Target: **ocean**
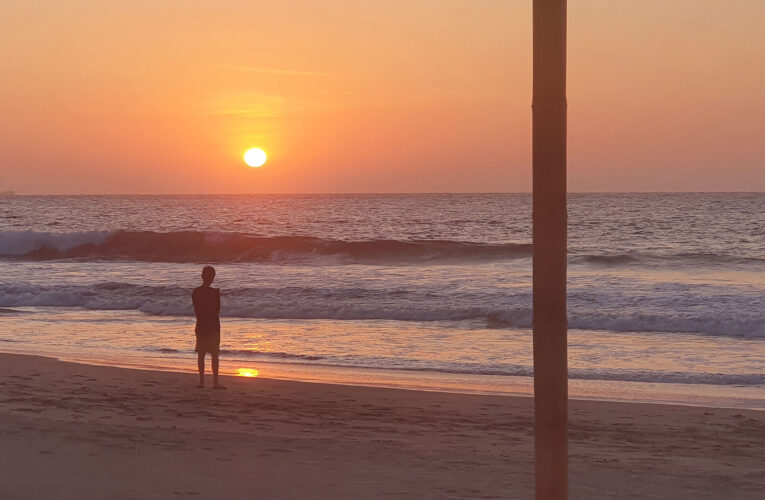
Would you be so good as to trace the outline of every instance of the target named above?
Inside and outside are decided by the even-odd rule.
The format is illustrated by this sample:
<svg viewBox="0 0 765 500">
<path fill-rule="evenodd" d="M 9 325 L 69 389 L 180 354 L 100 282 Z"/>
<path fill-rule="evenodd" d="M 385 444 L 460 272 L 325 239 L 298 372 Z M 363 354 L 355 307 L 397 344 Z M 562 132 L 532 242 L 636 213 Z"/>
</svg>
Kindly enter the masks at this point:
<svg viewBox="0 0 765 500">
<path fill-rule="evenodd" d="M 222 288 L 222 369 L 225 373 L 449 391 L 519 394 L 531 393 L 531 196 L 527 194 L 388 194 L 384 195 L 99 196 L 13 196 L 0 198 L 0 349 L 103 364 L 195 371 L 191 289 L 199 284 L 202 264 L 217 268 L 216 285 Z M 569 271 L 568 288 L 570 393 L 573 397 L 765 408 L 765 193 L 658 193 L 654 194 L 571 194 L 569 198 Z"/>
</svg>

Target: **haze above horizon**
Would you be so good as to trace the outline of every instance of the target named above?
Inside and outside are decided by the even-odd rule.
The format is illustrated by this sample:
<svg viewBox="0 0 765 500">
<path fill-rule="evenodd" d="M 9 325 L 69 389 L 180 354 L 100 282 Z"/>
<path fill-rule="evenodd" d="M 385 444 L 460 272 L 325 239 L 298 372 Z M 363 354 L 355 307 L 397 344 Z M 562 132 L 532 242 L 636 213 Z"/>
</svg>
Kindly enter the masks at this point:
<svg viewBox="0 0 765 500">
<path fill-rule="evenodd" d="M 8 0 L 0 23 L 0 62 L 6 75 L 0 80 L 0 151 L 0 188 L 25 194 L 529 192 L 531 185 L 531 1 L 391 0 L 262 1 L 255 8 L 245 0 L 219 2 L 138 0 L 128 3 L 74 0 L 68 2 Z M 569 188 L 573 192 L 765 191 L 765 31 L 765 1 L 690 0 L 623 2 L 592 0 L 569 3 Z M 241 156 L 250 148 L 264 148 L 270 160 L 261 168 L 248 168 Z"/>
</svg>

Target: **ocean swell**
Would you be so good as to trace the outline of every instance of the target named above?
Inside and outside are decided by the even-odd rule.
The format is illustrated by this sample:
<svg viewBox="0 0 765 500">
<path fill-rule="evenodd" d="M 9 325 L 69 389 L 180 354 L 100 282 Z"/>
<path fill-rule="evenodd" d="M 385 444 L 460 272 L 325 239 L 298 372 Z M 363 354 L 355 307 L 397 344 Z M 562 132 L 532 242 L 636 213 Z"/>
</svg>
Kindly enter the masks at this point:
<svg viewBox="0 0 765 500">
<path fill-rule="evenodd" d="M 533 248 L 531 243 L 494 243 L 442 240 L 411 240 L 379 239 L 351 241 L 304 236 L 266 236 L 244 233 L 190 231 L 168 232 L 142 231 L 96 231 L 65 233 L 22 231 L 0 231 L 0 258 L 34 261 L 56 260 L 164 262 L 179 263 L 261 263 L 287 264 L 291 263 L 330 264 L 439 264 L 502 261 L 531 257 Z M 582 252 L 570 247 L 569 263 L 573 265 L 603 266 L 658 265 L 764 265 L 765 259 L 757 257 L 710 253 L 671 252 L 647 253 L 634 252 L 603 254 Z"/>
<path fill-rule="evenodd" d="M 327 258 L 354 263 L 460 262 L 472 260 L 502 260 L 531 256 L 531 244 L 516 243 L 494 244 L 440 240 L 419 240 L 405 241 L 385 239 L 378 240 L 346 241 L 303 236 L 260 236 L 251 234 L 189 231 L 178 232 L 128 231 L 67 233 L 9 232 L 0 232 L 0 256 L 29 260 L 48 260 L 63 259 L 193 263 L 202 262 L 220 263 L 251 262 L 277 262 L 302 261 L 319 258 Z"/>
</svg>

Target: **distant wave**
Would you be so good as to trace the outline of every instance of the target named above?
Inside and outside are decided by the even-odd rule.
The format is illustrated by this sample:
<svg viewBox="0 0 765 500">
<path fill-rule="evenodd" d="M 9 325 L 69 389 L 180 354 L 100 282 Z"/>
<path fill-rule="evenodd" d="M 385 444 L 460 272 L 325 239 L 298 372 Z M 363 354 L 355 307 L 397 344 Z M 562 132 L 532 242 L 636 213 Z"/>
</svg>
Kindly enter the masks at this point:
<svg viewBox="0 0 765 500">
<path fill-rule="evenodd" d="M 76 233 L 46 233 L 23 231 L 19 232 L 0 232 L 0 256 L 32 260 L 76 259 L 85 260 L 120 260 L 154 262 L 210 262 L 214 263 L 237 262 L 285 262 L 321 258 L 334 258 L 342 262 L 363 263 L 390 262 L 440 262 L 474 260 L 500 260 L 531 256 L 532 244 L 513 243 L 493 244 L 439 240 L 379 240 L 345 241 L 302 236 L 279 236 L 267 237 L 249 234 L 184 231 L 167 233 L 144 231 L 88 232 Z"/>
<path fill-rule="evenodd" d="M 604 266 L 618 266 L 638 264 L 658 265 L 675 265 L 679 264 L 692 265 L 732 265 L 765 264 L 765 258 L 749 257 L 709 253 L 692 253 L 686 252 L 662 254 L 636 253 L 612 254 L 586 254 L 572 255 L 569 259 L 570 263 L 580 263 Z"/>
<path fill-rule="evenodd" d="M 12 314 L 21 314 L 25 312 L 23 311 L 7 308 L 0 308 L 0 315 L 5 314 L 11 315 Z"/>
<path fill-rule="evenodd" d="M 26 256 L 35 257 L 38 253 L 41 257 L 46 254 L 53 255 L 62 254 L 74 248 L 78 248 L 101 245 L 115 233 L 107 231 L 96 231 L 65 233 L 57 233 L 26 231 L 1 231 L 0 236 L 0 256 Z"/>
<path fill-rule="evenodd" d="M 393 357 L 353 355 L 338 356 L 334 355 L 310 355 L 295 353 L 273 352 L 253 350 L 224 350 L 220 351 L 231 360 L 259 360 L 265 362 L 306 364 L 374 369 L 397 370 L 449 373 L 469 375 L 491 375 L 533 377 L 533 370 L 531 366 L 502 364 L 462 363 Z M 569 368 L 570 379 L 690 384 L 739 385 L 745 386 L 765 384 L 765 374 L 758 373 L 746 374 L 700 373 L 656 370 L 596 369 Z M 167 348 L 151 348 L 150 351 L 171 354 L 182 354 L 187 355 L 191 353 Z"/>
<path fill-rule="evenodd" d="M 390 291 L 358 288 L 317 290 L 310 288 L 287 287 L 283 288 L 243 288 L 226 290 L 222 316 L 230 318 L 366 320 L 429 321 L 474 321 L 488 328 L 532 328 L 532 308 L 522 305 L 531 301 L 528 295 L 494 297 L 491 302 L 478 299 L 468 302 L 456 295 L 447 300 L 437 297 L 425 297 L 415 291 L 397 295 Z M 58 285 L 43 287 L 0 284 L 0 307 L 50 306 L 61 307 L 77 307 L 94 310 L 135 310 L 154 315 L 188 317 L 192 316 L 188 289 L 180 287 L 137 285 L 122 283 L 102 283 L 94 285 Z M 569 328 L 595 331 L 691 333 L 751 338 L 765 338 L 765 319 L 759 310 L 737 310 L 723 314 L 702 308 L 677 311 L 670 307 L 651 310 L 641 309 L 621 310 L 613 307 L 601 310 L 577 306 L 575 296 L 569 306 Z"/>
<path fill-rule="evenodd" d="M 533 246 L 529 243 L 489 243 L 442 240 L 400 240 L 386 239 L 347 241 L 306 236 L 264 236 L 242 233 L 185 231 L 179 232 L 127 231 L 96 231 L 72 233 L 21 231 L 1 231 L 0 236 L 0 258 L 26 260 L 48 260 L 71 259 L 85 261 L 121 261 L 195 263 L 241 263 L 252 262 L 282 264 L 297 263 L 332 264 L 422 264 L 488 262 L 532 257 Z M 730 265 L 765 264 L 765 258 L 708 253 L 675 253 L 661 254 L 631 253 L 597 254 L 578 253 L 572 248 L 569 263 L 597 266 L 652 265 Z"/>
<path fill-rule="evenodd" d="M 614 255 L 585 255 L 573 258 L 577 261 L 594 264 L 615 265 L 634 263 L 639 261 L 638 257 L 632 255 L 620 254 Z"/>
</svg>

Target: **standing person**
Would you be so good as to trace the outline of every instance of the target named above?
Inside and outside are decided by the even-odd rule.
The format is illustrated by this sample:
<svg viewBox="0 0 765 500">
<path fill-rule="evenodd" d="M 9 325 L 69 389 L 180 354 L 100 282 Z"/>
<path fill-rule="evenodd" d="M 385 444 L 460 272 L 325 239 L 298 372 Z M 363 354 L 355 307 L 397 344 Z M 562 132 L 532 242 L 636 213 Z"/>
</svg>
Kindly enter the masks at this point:
<svg viewBox="0 0 765 500">
<path fill-rule="evenodd" d="M 201 275 L 203 284 L 193 290 L 192 300 L 197 321 L 195 329 L 196 339 L 196 345 L 195 350 L 198 356 L 199 383 L 198 387 L 203 388 L 204 384 L 205 357 L 208 351 L 211 355 L 213 378 L 213 389 L 225 389 L 218 381 L 220 342 L 220 323 L 219 319 L 220 305 L 220 289 L 210 287 L 215 277 L 215 269 L 210 266 L 205 266 Z"/>
</svg>

